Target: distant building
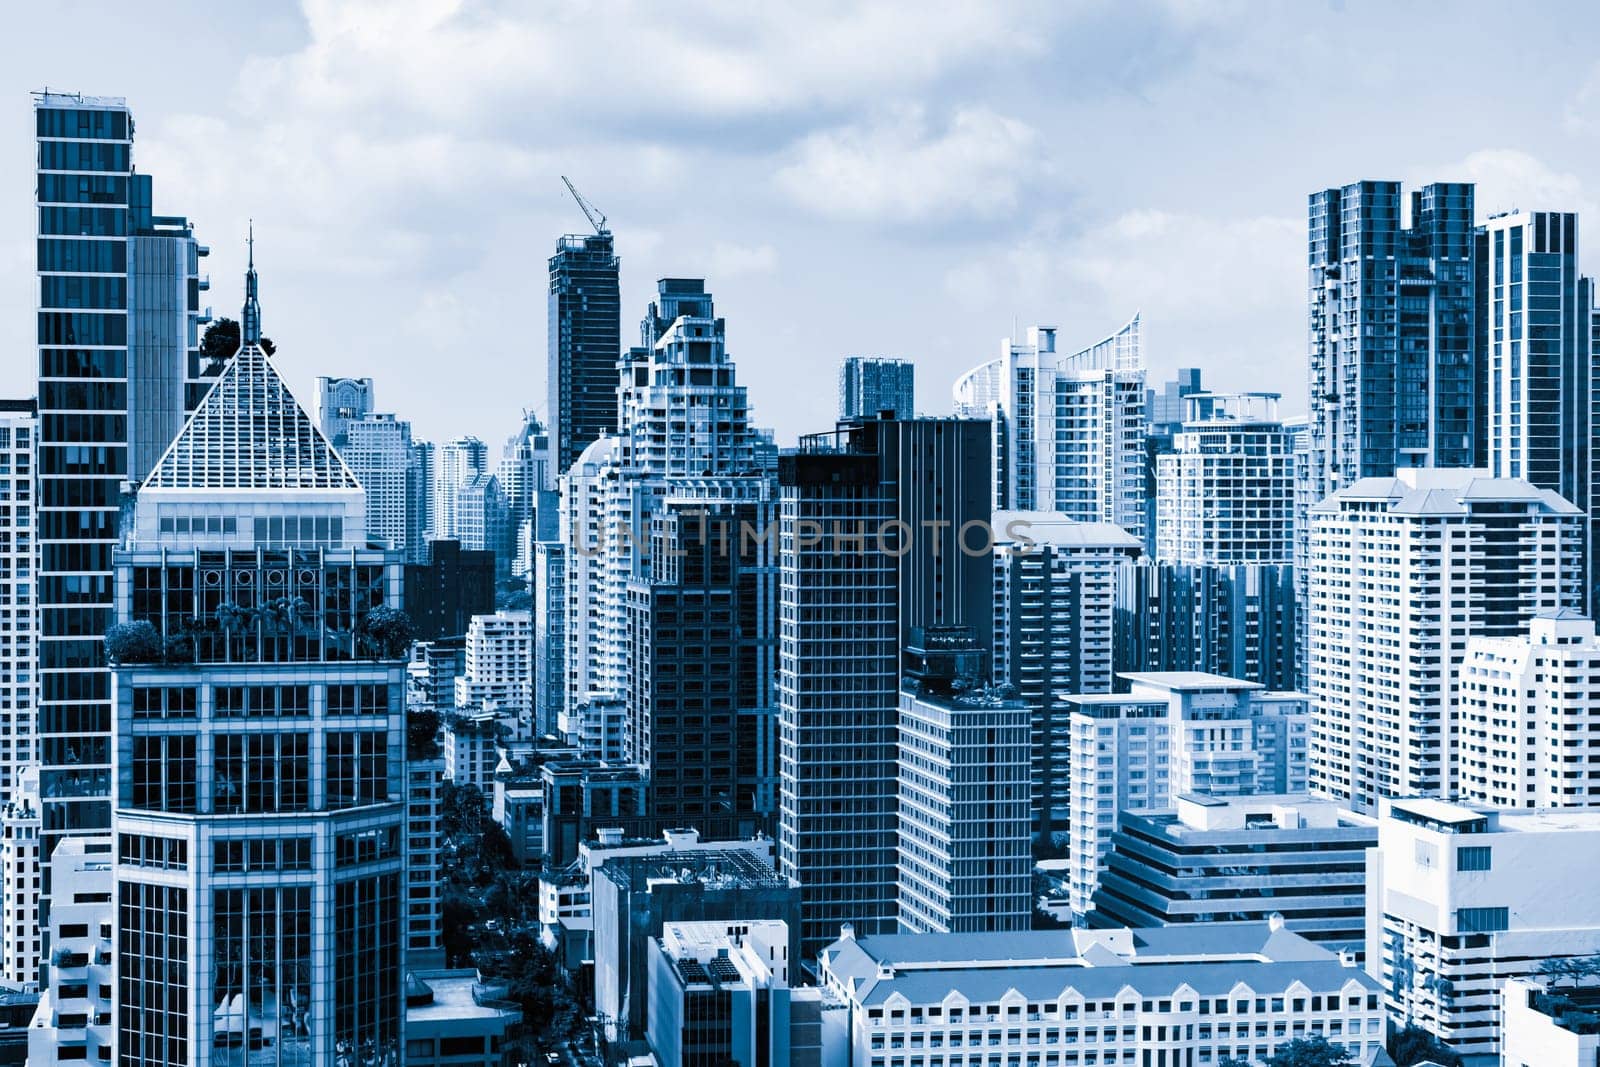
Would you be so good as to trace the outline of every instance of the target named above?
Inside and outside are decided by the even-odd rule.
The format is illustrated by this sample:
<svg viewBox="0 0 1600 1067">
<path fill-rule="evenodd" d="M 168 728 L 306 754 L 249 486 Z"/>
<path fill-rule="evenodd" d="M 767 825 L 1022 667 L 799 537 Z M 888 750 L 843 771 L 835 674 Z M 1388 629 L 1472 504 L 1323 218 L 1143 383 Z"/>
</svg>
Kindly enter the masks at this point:
<svg viewBox="0 0 1600 1067">
<path fill-rule="evenodd" d="M 1179 368 L 1176 372 L 1174 378 L 1163 383 L 1160 391 L 1148 389 L 1146 395 L 1147 419 L 1153 435 L 1159 428 L 1172 432 L 1186 418 L 1184 398 L 1194 393 L 1203 392 L 1201 368 Z"/>
<path fill-rule="evenodd" d="M 1200 793 L 1222 796 L 1300 792 L 1306 788 L 1306 750 L 1309 701 L 1302 693 L 1268 691 L 1256 683 L 1195 672 L 1128 674 L 1128 695 L 1079 695 L 1066 698 L 1071 707 L 1072 798 L 1068 849 L 1071 908 L 1081 916 L 1089 912 L 1120 812 L 1167 808 L 1179 794 Z"/>
<path fill-rule="evenodd" d="M 469 625 L 466 638 L 464 671 L 455 680 L 455 706 L 459 714 L 494 713 L 516 738 L 530 739 L 535 735 L 532 718 L 531 677 L 533 658 L 531 612 L 503 610 L 494 613 L 474 616 Z"/>
<path fill-rule="evenodd" d="M 409 1067 L 501 1067 L 508 1062 L 504 1046 L 512 1029 L 522 1020 L 505 982 L 489 983 L 475 969 L 437 970 L 419 968 L 407 974 L 405 1022 L 406 1048 L 404 1063 Z"/>
<path fill-rule="evenodd" d="M 1516 978 L 1506 981 L 1501 992 L 1502 1063 L 1507 1067 L 1591 1067 L 1600 1062 L 1600 986 L 1592 979 L 1576 985 L 1559 985 L 1550 979 Z"/>
<path fill-rule="evenodd" d="M 790 935 L 782 920 L 665 923 L 660 937 L 650 940 L 648 1039 L 659 1067 L 681 1067 L 710 1063 L 743 1067 L 785 1067 L 792 1064 L 831 1064 L 843 1062 L 843 1026 L 823 1026 L 824 994 L 817 988 L 790 985 L 799 978 L 798 961 L 789 959 Z"/>
<path fill-rule="evenodd" d="M 558 239 L 554 255 L 549 260 L 547 372 L 551 449 L 555 474 L 565 473 L 592 442 L 616 429 L 616 365 L 621 354 L 619 262 L 609 230 L 590 235 L 567 235 Z"/>
<path fill-rule="evenodd" d="M 446 717 L 443 730 L 443 745 L 446 777 L 457 786 L 471 786 L 483 792 L 487 801 L 499 759 L 500 727 L 493 712 L 479 711 L 471 714 L 451 714 Z"/>
<path fill-rule="evenodd" d="M 413 441 L 408 467 L 407 490 L 407 563 L 427 562 L 429 542 L 437 538 L 435 504 L 437 449 L 433 442 Z"/>
<path fill-rule="evenodd" d="M 905 679 L 900 698 L 899 732 L 898 915 L 900 927 L 913 932 L 980 932 L 1028 929 L 1032 908 L 1029 710 L 1022 701 L 987 683 L 987 652 L 965 627 L 933 627 L 912 630 L 912 643 L 905 651 Z"/>
<path fill-rule="evenodd" d="M 635 837 L 657 831 L 648 800 L 651 783 L 638 767 L 626 764 L 614 765 L 595 760 L 572 759 L 547 762 L 540 769 L 544 802 L 542 836 L 546 865 L 555 869 L 564 866 L 576 857 L 581 842 L 594 840 L 600 828 L 618 828 Z"/>
<path fill-rule="evenodd" d="M 1225 798 L 1180 793 L 1168 809 L 1121 812 L 1090 914 L 1092 926 L 1146 927 L 1242 920 L 1264 920 L 1276 913 L 1283 917 L 1287 928 L 1333 950 L 1364 951 L 1366 850 L 1378 844 L 1377 820 L 1341 809 L 1332 803 L 1302 793 Z"/>
<path fill-rule="evenodd" d="M 1454 796 L 1460 790 L 1462 743 L 1454 721 L 1457 674 L 1469 637 L 1521 637 L 1536 613 L 1580 606 L 1583 514 L 1556 494 L 1519 479 L 1501 479 L 1473 469 L 1403 469 L 1388 475 L 1361 479 L 1311 508 L 1308 665 L 1309 691 L 1316 704 L 1311 759 L 1312 789 L 1361 811 L 1371 811 L 1384 796 Z"/>
<path fill-rule="evenodd" d="M 1115 573 L 1114 669 L 1117 673 L 1199 671 L 1258 682 L 1271 689 L 1295 689 L 1300 666 L 1299 625 L 1303 615 L 1296 598 L 1293 566 L 1242 564 L 1227 566 L 1159 562 L 1143 558 L 1121 562 Z"/>
<path fill-rule="evenodd" d="M 1600 675 L 1600 646 L 1594 622 L 1569 609 L 1542 612 L 1530 621 L 1526 637 L 1470 637 L 1457 676 L 1456 730 L 1460 754 L 1456 799 L 1511 808 L 1600 807 L 1600 734 L 1590 728 L 1600 714 L 1600 694 L 1591 681 Z"/>
<path fill-rule="evenodd" d="M 397 419 L 391 414 L 368 414 L 358 419 L 344 420 L 340 437 L 332 441 L 367 493 L 367 532 L 369 538 L 406 553 L 408 559 L 414 557 L 413 538 L 422 523 L 410 513 L 416 498 L 413 484 L 417 476 L 414 469 L 415 455 L 410 423 Z"/>
<path fill-rule="evenodd" d="M 351 423 L 365 418 L 375 412 L 375 395 L 373 378 L 337 378 L 319 375 L 317 382 L 315 413 L 317 424 L 324 436 L 337 445 L 346 434 Z"/>
<path fill-rule="evenodd" d="M 564 546 L 558 541 L 537 542 L 530 583 L 533 604 L 534 638 L 533 694 L 535 721 L 540 735 L 557 732 L 559 720 L 565 711 L 566 666 L 566 558 Z"/>
<path fill-rule="evenodd" d="M 792 884 L 742 847 L 685 851 L 668 851 L 610 858 L 594 872 L 591 903 L 594 933 L 595 1005 L 607 1042 L 644 1038 L 652 993 L 649 986 L 650 941 L 661 936 L 666 922 L 782 920 L 790 936 L 786 952 L 790 961 L 799 960 L 798 891 Z"/>
<path fill-rule="evenodd" d="M 1288 436 L 1277 414 L 1278 393 L 1217 394 L 1196 392 L 1185 399 L 1185 415 L 1170 453 L 1158 458 L 1155 555 L 1159 561 L 1194 564 L 1292 564 L 1294 553 L 1294 471 Z"/>
<path fill-rule="evenodd" d="M 457 510 L 459 492 L 480 476 L 491 477 L 487 447 L 479 438 L 470 435 L 457 438 L 437 447 L 432 480 L 433 502 L 433 520 L 429 537 L 438 540 L 449 539 L 462 540 Z"/>
<path fill-rule="evenodd" d="M 496 477 L 480 473 L 471 476 L 457 488 L 453 503 L 453 534 L 460 542 L 464 550 L 492 552 L 495 556 L 497 578 L 509 575 L 514 548 L 512 541 L 513 528 L 507 504 Z"/>
<path fill-rule="evenodd" d="M 27 1063 L 32 1067 L 54 1067 L 62 1063 L 90 1061 L 108 1062 L 120 1036 L 127 1041 L 135 1035 L 117 1026 L 115 1008 L 128 1001 L 126 994 L 113 1003 L 113 948 L 127 938 L 127 924 L 118 921 L 118 900 L 113 882 L 113 847 L 111 838 L 78 836 L 63 839 L 51 856 L 52 900 L 48 922 L 48 989 L 41 994 L 29 1031 Z M 169 1053 L 152 1058 L 152 1062 L 188 1062 L 180 1055 L 173 1058 Z M 143 902 L 133 897 L 122 897 L 125 908 Z M 171 962 L 165 951 L 160 957 L 164 970 Z M 175 951 L 183 952 L 181 933 Z M 119 952 L 119 962 L 130 953 Z"/>
<path fill-rule="evenodd" d="M 1140 323 L 1137 314 L 1127 325 L 1093 346 L 1068 356 L 1057 355 L 1055 327 L 1030 327 L 1025 340 L 1004 339 L 999 359 L 980 365 L 961 377 L 954 386 L 957 414 L 991 419 L 996 509 L 1058 512 L 1078 521 L 1116 523 L 1142 542 L 1146 535 L 1146 394 Z"/>
<path fill-rule="evenodd" d="M 408 562 L 405 566 L 405 602 L 418 641 L 432 641 L 465 635 L 473 617 L 492 613 L 495 609 L 495 558 L 492 552 L 465 549 L 459 540 L 430 541 L 428 557 L 423 562 Z"/>
<path fill-rule="evenodd" d="M 970 934 L 906 934 L 859 938 L 848 928 L 820 957 L 821 987 L 847 1005 L 849 1062 L 864 1067 L 889 1067 L 906 1047 L 971 1049 L 1004 1039 L 1009 1056 L 1046 1063 L 1063 1050 L 1087 1063 L 1216 1064 L 1229 1057 L 1262 1064 L 1290 1040 L 1320 1034 L 1364 1065 L 1381 1053 L 1386 1027 L 1379 986 L 1348 957 L 1342 958 L 1281 927 L 1276 921 L 1133 930 L 1119 929 Z"/>
<path fill-rule="evenodd" d="M 994 513 L 994 614 L 993 675 L 995 682 L 1011 686 L 1030 710 L 1030 802 L 1034 834 L 1047 844 L 1055 833 L 1065 833 L 1070 802 L 1068 709 L 1062 698 L 1069 693 L 1109 693 L 1113 687 L 1114 617 L 1119 567 L 1139 553 L 1139 541 L 1112 523 L 1074 521 L 1052 512 L 1001 511 Z"/>
<path fill-rule="evenodd" d="M 442 867 L 445 763 L 441 753 L 426 757 L 408 750 L 406 768 L 407 844 L 407 879 L 405 927 L 407 968 L 412 970 L 441 966 L 446 962 L 443 938 L 444 871 Z"/>
<path fill-rule="evenodd" d="M 1369 852 L 1366 969 L 1383 983 L 1389 1015 L 1425 1028 L 1470 1061 L 1501 1055 L 1501 988 L 1506 979 L 1529 976 L 1543 959 L 1600 955 L 1600 909 L 1595 908 L 1594 858 L 1600 848 L 1600 810 L 1505 811 L 1428 799 L 1383 800 L 1377 848 Z"/>
<path fill-rule="evenodd" d="M 891 358 L 851 356 L 841 361 L 839 370 L 838 417 L 840 421 L 879 417 L 887 412 L 894 418 L 911 418 L 916 415 L 914 393 L 915 364 L 907 360 Z"/>
</svg>

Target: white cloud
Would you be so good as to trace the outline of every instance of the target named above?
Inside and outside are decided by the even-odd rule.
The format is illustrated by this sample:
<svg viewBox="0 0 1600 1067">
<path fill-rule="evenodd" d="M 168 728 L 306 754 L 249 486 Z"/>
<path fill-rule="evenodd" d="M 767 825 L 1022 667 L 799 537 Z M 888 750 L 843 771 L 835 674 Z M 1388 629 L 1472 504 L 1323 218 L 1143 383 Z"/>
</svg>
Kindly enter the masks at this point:
<svg viewBox="0 0 1600 1067">
<path fill-rule="evenodd" d="M 717 241 L 712 247 L 710 261 L 711 276 L 718 281 L 758 274 L 769 274 L 775 271 L 778 265 L 778 253 L 771 244 L 748 245 Z"/>
<path fill-rule="evenodd" d="M 921 107 L 907 107 L 868 123 L 849 125 L 808 135 L 794 148 L 790 161 L 774 176 L 779 189 L 803 207 L 826 217 L 847 220 L 896 223 L 928 222 L 944 216 L 992 219 L 1014 213 L 1022 189 L 1044 164 L 1035 156 L 1040 137 L 1027 123 L 983 108 L 958 108 L 941 128 L 932 127 Z"/>
<path fill-rule="evenodd" d="M 1596 206 L 1577 175 L 1555 170 L 1536 157 L 1520 150 L 1499 148 L 1476 151 L 1457 163 L 1432 169 L 1439 175 L 1450 180 L 1470 181 L 1476 184 L 1475 203 L 1479 219 L 1502 212 L 1514 210 L 1577 211 L 1586 218 L 1597 218 Z M 1437 176 L 1425 180 L 1440 180 Z"/>
</svg>

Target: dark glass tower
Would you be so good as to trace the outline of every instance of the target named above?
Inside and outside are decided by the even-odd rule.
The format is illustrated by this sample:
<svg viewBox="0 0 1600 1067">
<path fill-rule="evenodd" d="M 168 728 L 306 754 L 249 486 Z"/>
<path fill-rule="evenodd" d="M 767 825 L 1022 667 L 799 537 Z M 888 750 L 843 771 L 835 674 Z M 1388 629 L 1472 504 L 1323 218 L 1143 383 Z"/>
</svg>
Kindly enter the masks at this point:
<svg viewBox="0 0 1600 1067">
<path fill-rule="evenodd" d="M 549 419 L 557 474 L 564 473 L 589 444 L 617 427 L 617 362 L 621 353 L 620 328 L 619 258 L 615 255 L 612 234 L 606 229 L 595 235 L 567 235 L 558 240 L 555 254 L 549 261 L 548 363 Z"/>
<path fill-rule="evenodd" d="M 125 482 L 141 477 L 182 427 L 185 411 L 198 399 L 185 391 L 197 340 L 200 248 L 184 219 L 152 214 L 151 179 L 132 171 L 133 118 L 123 99 L 51 93 L 36 95 L 39 394 L 39 747 L 43 820 L 41 859 L 68 833 L 104 832 L 109 826 L 110 694 L 101 641 L 111 619 L 113 562 Z"/>
</svg>

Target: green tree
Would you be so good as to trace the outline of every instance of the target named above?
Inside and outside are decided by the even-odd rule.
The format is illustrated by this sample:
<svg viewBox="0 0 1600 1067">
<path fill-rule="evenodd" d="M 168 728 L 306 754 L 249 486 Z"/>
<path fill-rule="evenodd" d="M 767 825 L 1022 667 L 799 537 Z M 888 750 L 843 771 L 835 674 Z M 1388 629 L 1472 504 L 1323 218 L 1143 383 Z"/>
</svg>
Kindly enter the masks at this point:
<svg viewBox="0 0 1600 1067">
<path fill-rule="evenodd" d="M 107 657 L 114 663 L 121 664 L 153 664 L 163 661 L 163 641 L 152 623 L 143 619 L 135 622 L 114 624 L 106 632 L 104 640 Z"/>
<path fill-rule="evenodd" d="M 437 710 L 431 707 L 418 707 L 407 711 L 407 760 L 426 760 L 436 758 L 439 753 L 438 735 L 441 719 Z"/>
<path fill-rule="evenodd" d="M 1306 1039 L 1296 1039 L 1278 1047 L 1277 1053 L 1266 1062 L 1266 1067 L 1342 1067 L 1355 1063 L 1348 1050 L 1341 1045 L 1332 1044 L 1324 1036 L 1319 1035 Z"/>
<path fill-rule="evenodd" d="M 1419 1026 L 1409 1025 L 1393 1033 L 1387 1043 L 1387 1051 L 1398 1067 L 1411 1067 L 1415 1064 L 1431 1061 L 1447 1067 L 1460 1067 L 1460 1057 L 1443 1044 L 1432 1034 Z"/>
<path fill-rule="evenodd" d="M 239 323 L 235 320 L 225 317 L 213 321 L 207 328 L 200 343 L 200 354 L 205 358 L 218 361 L 228 360 L 235 354 L 240 346 L 241 333 Z M 276 346 L 270 338 L 263 337 L 260 344 L 263 350 L 269 357 L 275 353 Z"/>
<path fill-rule="evenodd" d="M 1253 1067 L 1248 1061 L 1241 1059 L 1230 1057 L 1220 1060 L 1217 1067 Z"/>
</svg>

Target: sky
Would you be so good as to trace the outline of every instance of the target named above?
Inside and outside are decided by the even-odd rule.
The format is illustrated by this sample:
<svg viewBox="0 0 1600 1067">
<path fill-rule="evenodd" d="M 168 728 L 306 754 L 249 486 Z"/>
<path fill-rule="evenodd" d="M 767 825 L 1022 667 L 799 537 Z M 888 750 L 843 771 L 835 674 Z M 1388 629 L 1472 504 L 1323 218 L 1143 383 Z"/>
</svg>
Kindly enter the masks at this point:
<svg viewBox="0 0 1600 1067">
<path fill-rule="evenodd" d="M 1477 181 L 1479 216 L 1513 208 L 1593 211 L 1600 175 L 1600 64 L 1587 5 L 1405 2 L 1093 2 L 789 4 L 428 0 L 288 4 L 59 2 L 11 11 L 0 60 L 0 396 L 35 393 L 31 97 L 40 88 L 127 97 L 136 117 L 135 164 L 153 177 L 156 212 L 187 216 L 210 249 L 208 302 L 217 315 L 239 315 L 247 220 L 254 218 L 265 332 L 280 345 L 276 363 L 309 408 L 317 374 L 374 377 L 378 408 L 412 421 L 417 437 L 505 439 L 528 408 L 545 417 L 546 262 L 559 235 L 588 229 L 560 179 L 565 173 L 610 219 L 623 269 L 623 344 L 631 343 L 659 277 L 705 277 L 758 421 L 785 442 L 833 424 L 838 360 L 853 353 L 914 359 L 920 411 L 947 413 L 952 380 L 1033 324 L 1057 326 L 1064 351 L 1094 343 L 1141 311 L 1150 382 L 1199 365 L 1208 388 L 1280 390 L 1285 415 L 1305 412 L 1306 195 L 1361 179 Z"/>
</svg>

